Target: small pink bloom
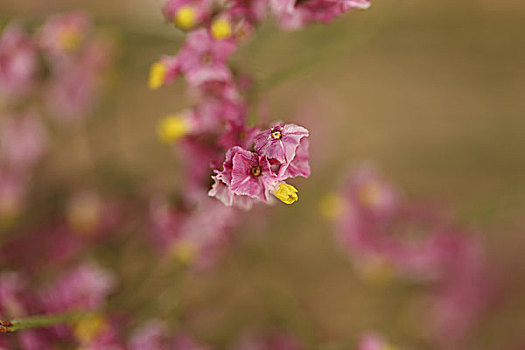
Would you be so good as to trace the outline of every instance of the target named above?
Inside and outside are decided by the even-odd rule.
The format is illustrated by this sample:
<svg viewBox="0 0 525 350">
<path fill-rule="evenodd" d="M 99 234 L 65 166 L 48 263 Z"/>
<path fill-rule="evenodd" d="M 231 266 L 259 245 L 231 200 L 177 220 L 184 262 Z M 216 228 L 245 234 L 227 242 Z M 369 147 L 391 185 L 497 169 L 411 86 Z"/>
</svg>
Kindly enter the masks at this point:
<svg viewBox="0 0 525 350">
<path fill-rule="evenodd" d="M 370 333 L 362 336 L 357 346 L 357 350 L 384 350 L 392 348 L 384 339 L 381 335 L 374 333 Z"/>
<path fill-rule="evenodd" d="M 116 285 L 115 277 L 109 272 L 92 263 L 88 263 L 75 268 L 59 279 L 52 285 L 42 291 L 40 295 L 43 307 L 49 312 L 63 312 L 75 310 L 95 310 L 104 305 L 107 297 L 114 289 Z"/>
<path fill-rule="evenodd" d="M 231 40 L 215 40 L 204 28 L 190 33 L 185 44 L 177 56 L 180 63 L 180 68 L 189 84 L 193 86 L 198 86 L 204 83 L 217 81 L 220 82 L 226 82 L 231 81 L 232 75 L 230 70 L 226 63 L 227 60 L 236 48 L 236 44 Z"/>
<path fill-rule="evenodd" d="M 2 33 L 0 39 L 0 99 L 17 99 L 22 97 L 31 91 L 35 85 L 39 67 L 38 54 L 34 45 L 31 39 L 18 24 L 10 24 Z"/>
<path fill-rule="evenodd" d="M 300 126 L 293 124 L 288 124 L 278 123 L 255 136 L 255 151 L 260 153 L 262 155 L 266 156 L 270 159 L 274 159 L 283 164 L 285 168 L 294 160 L 298 148 L 302 139 L 308 136 L 308 130 Z"/>
<path fill-rule="evenodd" d="M 52 16 L 42 27 L 39 33 L 40 45 L 48 55 L 50 63 L 57 69 L 62 69 L 66 65 L 71 64 L 74 56 L 78 53 L 85 43 L 92 30 L 92 24 L 90 18 L 86 14 L 79 12 L 74 12 Z"/>
<path fill-rule="evenodd" d="M 199 26 L 210 18 L 213 8 L 213 2 L 210 0 L 168 0 L 162 8 L 162 12 L 167 22 L 174 23 L 183 29 L 189 30 Z M 185 21 L 179 19 L 180 14 L 185 11 L 190 11 L 189 18 Z"/>
<path fill-rule="evenodd" d="M 233 157 L 233 164 L 231 174 L 231 189 L 234 194 L 241 195 L 246 195 L 253 198 L 256 198 L 266 203 L 270 198 L 269 194 L 276 186 L 278 182 L 277 176 L 271 170 L 269 161 L 265 156 L 261 156 L 255 153 L 240 148 Z"/>
<path fill-rule="evenodd" d="M 313 22 L 328 23 L 348 11 L 354 9 L 365 9 L 370 6 L 370 2 L 366 0 L 313 0 L 309 1 L 287 0 L 270 0 L 270 6 L 272 11 L 277 18 L 282 27 L 286 29 L 297 29 L 302 27 L 308 23 Z"/>
</svg>

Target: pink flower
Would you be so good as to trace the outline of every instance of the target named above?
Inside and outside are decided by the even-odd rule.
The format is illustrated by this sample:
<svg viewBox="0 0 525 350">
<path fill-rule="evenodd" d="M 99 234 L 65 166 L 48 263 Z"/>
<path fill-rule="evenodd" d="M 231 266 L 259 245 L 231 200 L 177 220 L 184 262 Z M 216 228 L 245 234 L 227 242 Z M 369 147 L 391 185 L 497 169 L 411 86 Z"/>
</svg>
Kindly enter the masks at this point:
<svg viewBox="0 0 525 350">
<path fill-rule="evenodd" d="M 4 160 L 12 167 L 18 169 L 26 169 L 34 166 L 39 160 L 46 150 L 47 136 L 46 130 L 42 122 L 36 114 L 31 112 L 21 114 L 8 117 L 3 121 L 0 131 L 0 161 Z"/>
<path fill-rule="evenodd" d="M 163 14 L 165 17 L 166 21 L 174 23 L 175 25 L 184 30 L 189 30 L 198 26 L 210 18 L 213 8 L 213 2 L 210 0 L 199 0 L 195 1 L 185 0 L 168 0 L 162 9 Z"/>
<path fill-rule="evenodd" d="M 53 16 L 44 24 L 40 30 L 39 35 L 40 45 L 49 56 L 49 60 L 55 69 L 61 69 L 68 65 L 73 63 L 73 58 L 82 48 L 91 32 L 92 23 L 90 19 L 86 14 L 79 12 L 72 12 Z"/>
<path fill-rule="evenodd" d="M 270 0 L 270 6 L 272 11 L 277 18 L 282 27 L 286 29 L 297 29 L 302 27 L 306 24 L 312 22 L 328 23 L 342 14 L 353 9 L 367 9 L 370 5 L 370 1 L 366 0 L 313 0 L 309 1 L 287 0 Z"/>
<path fill-rule="evenodd" d="M 302 138 L 298 147 L 296 150 L 295 155 L 293 159 L 287 167 L 281 167 L 280 172 L 282 178 L 294 178 L 300 176 L 307 178 L 310 176 L 311 172 L 309 162 L 309 154 L 308 150 L 309 146 L 309 142 L 307 138 Z"/>
<path fill-rule="evenodd" d="M 18 24 L 10 24 L 3 32 L 0 38 L 0 99 L 18 99 L 24 96 L 32 90 L 35 84 L 39 67 L 38 54 L 34 45 L 31 39 Z"/>
<path fill-rule="evenodd" d="M 164 252 L 172 254 L 183 263 L 188 264 L 199 269 L 209 268 L 218 260 L 227 242 L 236 217 L 235 211 L 205 196 L 201 196 L 197 201 L 183 200 L 177 205 L 169 204 L 162 200 L 157 199 L 151 202 L 150 213 L 152 226 L 150 232 L 155 241 Z"/>
<path fill-rule="evenodd" d="M 269 194 L 271 190 L 275 187 L 278 181 L 277 177 L 271 170 L 269 161 L 265 156 L 261 156 L 255 153 L 239 148 L 234 148 L 236 151 L 232 158 L 231 181 L 231 189 L 234 194 L 241 195 L 245 195 L 266 202 L 270 199 Z"/>
<path fill-rule="evenodd" d="M 357 346 L 357 350 L 385 350 L 394 349 L 389 343 L 385 341 L 381 335 L 374 333 L 370 333 L 362 336 Z"/>
<path fill-rule="evenodd" d="M 52 285 L 42 291 L 40 295 L 43 307 L 49 312 L 63 312 L 81 309 L 82 310 L 95 310 L 104 305 L 107 297 L 114 289 L 116 285 L 115 277 L 109 272 L 92 263 L 89 263 L 79 266 L 71 270 Z"/>
<path fill-rule="evenodd" d="M 300 126 L 293 124 L 288 124 L 278 123 L 255 136 L 255 151 L 270 159 L 274 159 L 283 164 L 285 170 L 294 159 L 298 148 L 302 139 L 308 136 L 308 130 Z M 302 147 L 308 147 L 307 144 Z"/>
<path fill-rule="evenodd" d="M 132 350 L 169 350 L 173 349 L 180 350 L 204 350 L 209 348 L 199 344 L 186 334 L 179 331 L 174 335 L 169 330 L 166 324 L 159 320 L 155 319 L 149 321 L 134 332 L 130 340 L 129 349 Z"/>
<path fill-rule="evenodd" d="M 217 81 L 220 82 L 229 82 L 232 78 L 231 71 L 227 65 L 226 61 L 236 48 L 236 44 L 231 40 L 215 40 L 204 28 L 190 33 L 185 44 L 177 56 L 180 63 L 180 68 L 189 84 L 193 86 L 198 86 L 204 83 Z"/>
</svg>

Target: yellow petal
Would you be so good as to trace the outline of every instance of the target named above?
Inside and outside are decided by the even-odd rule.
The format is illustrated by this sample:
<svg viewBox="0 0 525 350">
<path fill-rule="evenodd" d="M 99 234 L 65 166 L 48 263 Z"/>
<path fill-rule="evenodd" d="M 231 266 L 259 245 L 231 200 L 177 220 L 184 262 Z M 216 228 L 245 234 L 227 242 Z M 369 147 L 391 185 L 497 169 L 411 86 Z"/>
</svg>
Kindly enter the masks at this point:
<svg viewBox="0 0 525 350">
<path fill-rule="evenodd" d="M 186 5 L 179 8 L 175 15 L 173 20 L 176 26 L 182 29 L 188 30 L 194 27 L 196 23 L 196 12 L 194 8 Z"/>
<path fill-rule="evenodd" d="M 291 204 L 297 201 L 298 200 L 297 189 L 291 185 L 282 182 L 277 190 L 275 190 L 274 195 L 285 204 Z"/>
<path fill-rule="evenodd" d="M 164 83 L 168 68 L 164 63 L 160 62 L 155 62 L 151 67 L 149 76 L 149 80 L 148 85 L 151 90 L 153 90 L 157 89 L 163 85 Z"/>
<path fill-rule="evenodd" d="M 232 34 L 232 30 L 230 22 L 226 19 L 222 18 L 219 18 L 212 23 L 211 30 L 212 35 L 215 39 L 220 40 L 226 39 L 229 38 Z"/>
<path fill-rule="evenodd" d="M 190 129 L 188 121 L 184 118 L 178 115 L 170 115 L 161 120 L 158 125 L 157 130 L 158 136 L 160 141 L 166 144 L 172 144 L 182 137 L 189 133 Z"/>
</svg>

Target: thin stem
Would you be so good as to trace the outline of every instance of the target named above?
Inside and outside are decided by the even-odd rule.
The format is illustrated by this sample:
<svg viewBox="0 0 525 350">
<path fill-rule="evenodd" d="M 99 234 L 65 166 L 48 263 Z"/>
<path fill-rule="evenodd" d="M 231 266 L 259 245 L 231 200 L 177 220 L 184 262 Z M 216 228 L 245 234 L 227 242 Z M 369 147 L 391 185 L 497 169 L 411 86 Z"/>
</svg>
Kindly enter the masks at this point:
<svg viewBox="0 0 525 350">
<path fill-rule="evenodd" d="M 46 315 L 40 315 L 24 318 L 19 319 L 15 319 L 11 321 L 0 321 L 0 333 L 9 333 L 32 328 L 50 327 L 56 325 L 65 323 L 69 323 L 77 321 L 85 317 L 92 315 L 92 313 L 88 312 L 71 312 L 67 313 Z"/>
</svg>

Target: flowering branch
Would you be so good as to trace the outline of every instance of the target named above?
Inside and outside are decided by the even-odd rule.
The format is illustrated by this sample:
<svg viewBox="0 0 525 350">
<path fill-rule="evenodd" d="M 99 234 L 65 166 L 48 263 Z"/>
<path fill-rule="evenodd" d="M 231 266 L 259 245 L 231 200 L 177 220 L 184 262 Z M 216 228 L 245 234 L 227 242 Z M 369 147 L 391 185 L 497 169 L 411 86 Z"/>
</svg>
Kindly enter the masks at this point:
<svg viewBox="0 0 525 350">
<path fill-rule="evenodd" d="M 48 327 L 60 324 L 76 322 L 83 318 L 93 315 L 93 313 L 87 312 L 70 312 L 66 313 L 47 315 L 40 315 L 19 319 L 15 319 L 11 321 L 0 321 L 0 333 L 10 333 L 22 330 L 34 328 Z"/>
</svg>

